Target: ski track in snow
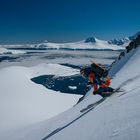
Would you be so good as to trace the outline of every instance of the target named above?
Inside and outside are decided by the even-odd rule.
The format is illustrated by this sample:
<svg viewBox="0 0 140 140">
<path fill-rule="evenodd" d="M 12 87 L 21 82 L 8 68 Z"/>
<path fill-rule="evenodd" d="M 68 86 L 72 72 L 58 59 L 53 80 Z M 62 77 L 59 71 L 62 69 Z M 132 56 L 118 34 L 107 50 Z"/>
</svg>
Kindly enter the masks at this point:
<svg viewBox="0 0 140 140">
<path fill-rule="evenodd" d="M 45 137 L 40 140 L 45 140 L 51 137 L 61 131 L 69 126 L 84 116 L 92 110 L 98 105 L 102 103 L 105 99 L 106 98 L 102 98 L 102 99 L 98 101 L 95 103 L 94 102 L 94 106 L 85 112 L 83 113 L 79 116 L 64 126 L 62 127 L 60 127 L 55 130 Z"/>
</svg>

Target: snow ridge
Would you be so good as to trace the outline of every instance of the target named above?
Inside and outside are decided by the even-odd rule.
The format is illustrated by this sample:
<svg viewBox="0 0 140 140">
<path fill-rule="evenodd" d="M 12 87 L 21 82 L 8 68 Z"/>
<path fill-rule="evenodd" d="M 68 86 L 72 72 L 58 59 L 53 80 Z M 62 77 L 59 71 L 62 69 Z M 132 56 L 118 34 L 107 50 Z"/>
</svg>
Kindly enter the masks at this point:
<svg viewBox="0 0 140 140">
<path fill-rule="evenodd" d="M 109 74 L 110 77 L 114 77 L 117 72 L 122 68 L 124 64 L 128 61 L 130 57 L 134 55 L 137 50 L 138 47 L 140 47 L 140 35 L 138 35 L 134 40 L 130 42 L 128 46 L 126 46 L 126 49 L 120 53 L 119 57 L 111 64 Z"/>
</svg>

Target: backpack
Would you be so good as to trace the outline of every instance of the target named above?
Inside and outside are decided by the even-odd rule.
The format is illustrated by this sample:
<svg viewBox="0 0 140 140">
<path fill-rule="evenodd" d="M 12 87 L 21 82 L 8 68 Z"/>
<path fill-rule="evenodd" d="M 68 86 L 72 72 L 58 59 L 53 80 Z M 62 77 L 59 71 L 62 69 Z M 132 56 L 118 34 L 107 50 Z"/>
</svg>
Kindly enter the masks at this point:
<svg viewBox="0 0 140 140">
<path fill-rule="evenodd" d="M 106 77 L 108 74 L 108 70 L 105 68 L 104 68 L 100 65 L 94 62 L 92 62 L 91 67 L 91 71 L 92 71 L 98 75 L 100 77 Z"/>
</svg>

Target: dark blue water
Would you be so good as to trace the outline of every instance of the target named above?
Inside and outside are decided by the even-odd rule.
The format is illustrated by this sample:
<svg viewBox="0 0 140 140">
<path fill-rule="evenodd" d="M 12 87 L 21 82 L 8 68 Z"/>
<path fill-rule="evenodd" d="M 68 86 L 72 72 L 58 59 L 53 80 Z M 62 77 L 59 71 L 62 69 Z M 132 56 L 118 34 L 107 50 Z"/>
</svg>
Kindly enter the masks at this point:
<svg viewBox="0 0 140 140">
<path fill-rule="evenodd" d="M 79 75 L 68 76 L 64 77 L 56 77 L 53 75 L 44 75 L 40 76 L 30 79 L 34 82 L 38 84 L 44 85 L 47 88 L 55 91 L 59 91 L 63 93 L 76 94 L 83 95 L 87 94 L 86 93 L 90 88 L 87 84 L 88 80 Z M 72 89 L 68 86 L 77 87 L 76 89 Z"/>
</svg>

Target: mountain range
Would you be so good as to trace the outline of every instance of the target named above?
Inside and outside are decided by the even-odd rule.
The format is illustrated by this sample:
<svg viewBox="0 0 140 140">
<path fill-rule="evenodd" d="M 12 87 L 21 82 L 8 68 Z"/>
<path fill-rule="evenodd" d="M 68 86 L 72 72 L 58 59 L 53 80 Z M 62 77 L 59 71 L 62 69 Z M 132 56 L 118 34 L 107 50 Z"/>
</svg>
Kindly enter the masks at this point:
<svg viewBox="0 0 140 140">
<path fill-rule="evenodd" d="M 92 49 L 95 50 L 93 49 L 101 50 L 99 49 L 105 50 L 103 49 L 116 50 L 121 50 L 125 49 L 126 46 L 134 39 L 135 39 L 138 34 L 140 34 L 140 32 L 138 32 L 134 35 L 129 37 L 119 38 L 112 39 L 108 41 L 97 39 L 97 38 L 93 36 L 89 37 L 84 40 L 76 42 L 68 43 L 52 43 L 46 40 L 41 43 L 33 44 L 26 44 L 20 45 L 22 44 L 16 45 L 0 45 L 0 47 L 16 49 L 18 48 L 19 49 L 27 49 L 25 48 L 32 49 L 61 49 L 78 50 Z"/>
</svg>

